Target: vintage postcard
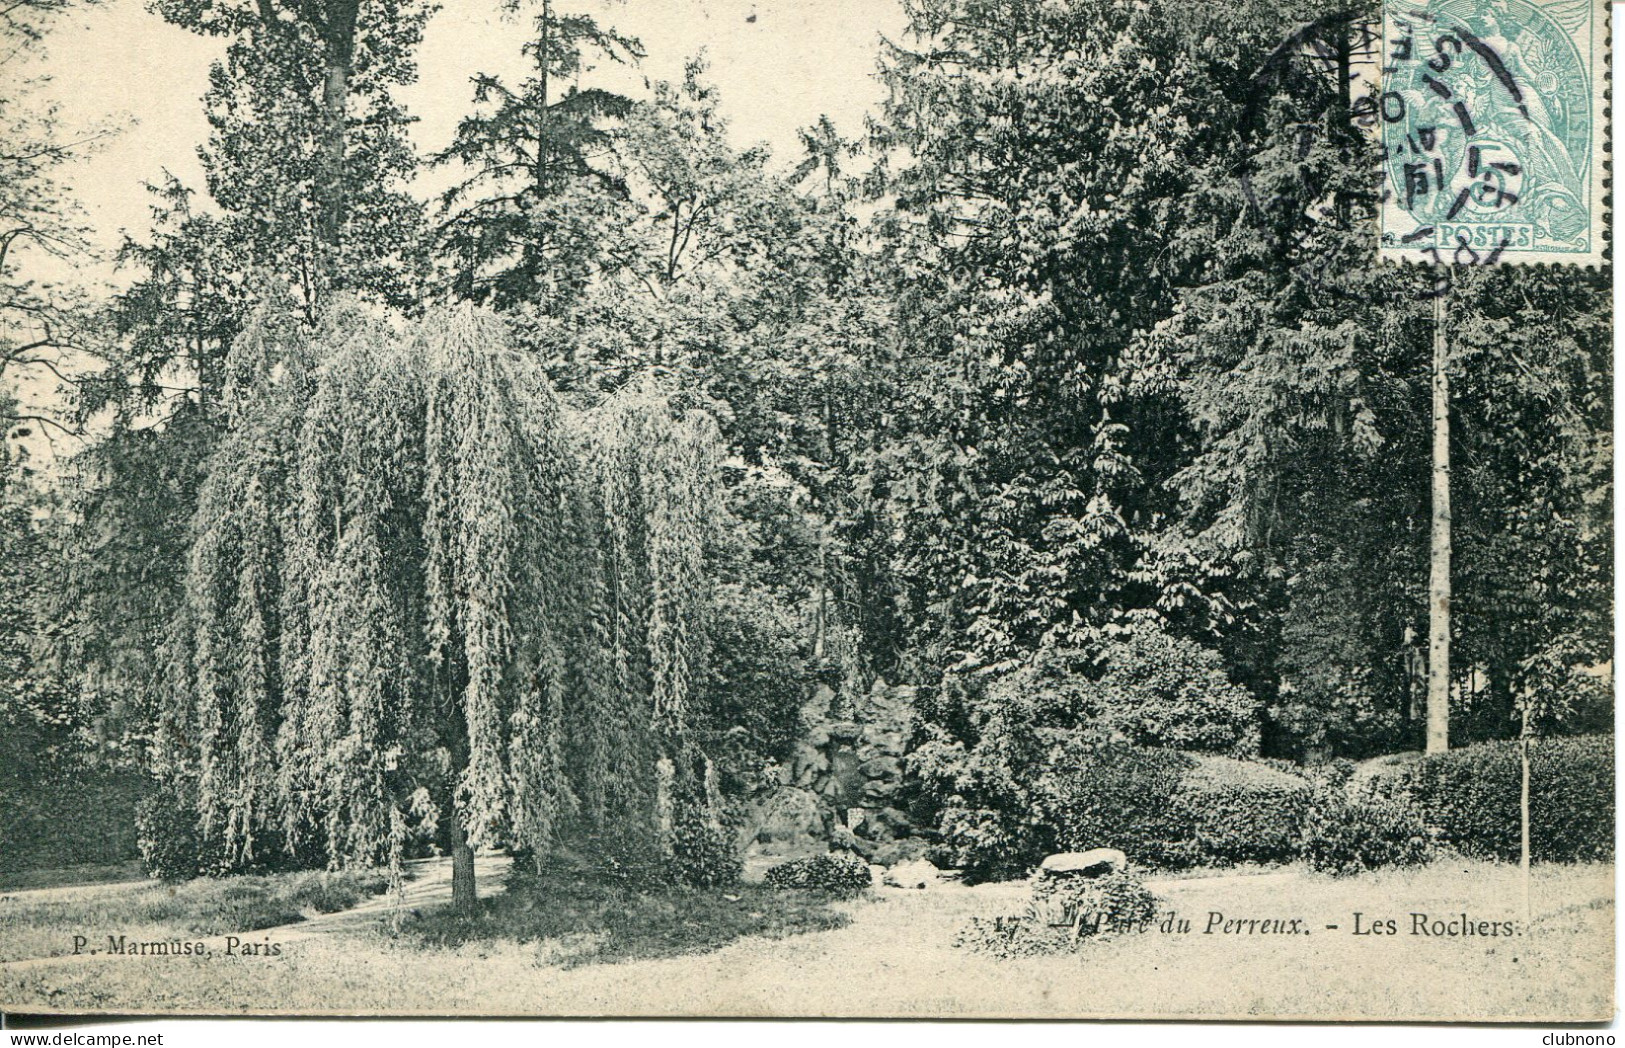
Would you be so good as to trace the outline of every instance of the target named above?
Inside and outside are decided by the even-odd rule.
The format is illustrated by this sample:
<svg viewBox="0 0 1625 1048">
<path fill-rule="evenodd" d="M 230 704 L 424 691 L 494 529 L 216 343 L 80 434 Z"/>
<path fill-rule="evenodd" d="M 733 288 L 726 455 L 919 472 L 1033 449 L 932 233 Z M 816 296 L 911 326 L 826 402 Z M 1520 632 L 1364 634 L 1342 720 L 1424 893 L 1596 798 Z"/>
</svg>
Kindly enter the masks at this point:
<svg viewBox="0 0 1625 1048">
<path fill-rule="evenodd" d="M 12 0 L 0 20 L 0 1016 L 841 1017 L 1600 1023 L 1616 1014 L 1610 11 L 1600 0 L 1255 0 L 446 0 Z"/>
</svg>

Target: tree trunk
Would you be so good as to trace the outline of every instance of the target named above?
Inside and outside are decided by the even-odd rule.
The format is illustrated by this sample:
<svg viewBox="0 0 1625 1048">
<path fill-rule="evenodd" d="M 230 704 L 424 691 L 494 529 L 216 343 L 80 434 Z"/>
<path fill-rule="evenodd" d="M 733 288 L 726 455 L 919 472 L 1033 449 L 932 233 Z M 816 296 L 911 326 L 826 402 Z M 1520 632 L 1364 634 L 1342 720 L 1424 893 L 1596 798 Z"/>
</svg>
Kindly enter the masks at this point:
<svg viewBox="0 0 1625 1048">
<path fill-rule="evenodd" d="M 1447 366 L 1448 357 L 1444 331 L 1444 296 L 1449 292 L 1443 267 L 1439 266 L 1434 289 L 1434 339 L 1432 369 L 1432 491 L 1430 578 L 1428 596 L 1430 636 L 1428 679 L 1426 752 L 1435 754 L 1449 750 L 1450 636 L 1451 562 L 1452 552 L 1450 486 L 1450 398 Z"/>
<path fill-rule="evenodd" d="M 454 912 L 465 918 L 472 918 L 476 912 L 476 888 L 474 864 L 474 854 L 461 820 L 461 813 L 457 811 L 454 803 L 451 815 L 452 892 Z"/>
<path fill-rule="evenodd" d="M 327 264 L 332 265 L 339 244 L 344 218 L 344 173 L 346 98 L 348 91 L 348 64 L 330 52 L 323 91 L 323 113 L 325 124 L 322 147 L 321 184 L 318 188 L 320 211 L 320 239 L 328 253 Z"/>
<path fill-rule="evenodd" d="M 328 267 L 335 265 L 345 219 L 348 189 L 345 159 L 349 81 L 355 49 L 360 0 L 335 0 L 329 4 L 323 35 L 326 65 L 322 101 L 324 123 L 320 183 L 316 188 L 319 208 L 319 234 L 327 255 L 325 262 Z"/>
</svg>

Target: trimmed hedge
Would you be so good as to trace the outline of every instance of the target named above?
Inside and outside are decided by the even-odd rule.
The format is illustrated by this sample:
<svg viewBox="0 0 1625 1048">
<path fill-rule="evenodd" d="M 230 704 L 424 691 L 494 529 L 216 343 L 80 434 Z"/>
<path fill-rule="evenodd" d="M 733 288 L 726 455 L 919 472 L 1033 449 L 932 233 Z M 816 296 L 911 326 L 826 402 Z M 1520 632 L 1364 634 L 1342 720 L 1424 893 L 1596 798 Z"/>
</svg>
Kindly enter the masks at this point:
<svg viewBox="0 0 1625 1048">
<path fill-rule="evenodd" d="M 1180 751 L 1116 744 L 1078 750 L 1068 756 L 1070 765 L 1040 779 L 1039 817 L 1053 827 L 1057 850 L 1067 851 L 1106 846 L 1119 848 L 1137 865 L 1179 868 L 1197 862 L 1192 843 L 1193 833 L 1189 812 L 1175 801 L 1195 761 Z"/>
<path fill-rule="evenodd" d="M 1176 804 L 1183 808 L 1190 822 L 1194 859 L 1202 864 L 1227 865 L 1247 862 L 1286 863 L 1298 857 L 1305 821 L 1309 814 L 1313 792 L 1308 782 L 1299 780 L 1279 783 L 1216 784 L 1193 783 L 1176 798 Z"/>
<path fill-rule="evenodd" d="M 1053 813 L 1061 846 L 1074 851 L 1099 846 L 1117 847 L 1138 865 L 1175 869 L 1207 864 L 1223 866 L 1246 862 L 1285 863 L 1299 857 L 1302 828 L 1314 793 L 1310 781 L 1257 762 L 1133 747 L 1117 747 L 1100 752 L 1058 777 L 1045 807 Z"/>
<path fill-rule="evenodd" d="M 1441 844 L 1475 857 L 1516 860 L 1519 847 L 1519 765 L 1516 741 L 1479 744 L 1432 757 L 1387 758 L 1358 767 L 1344 760 L 1306 768 L 1110 743 L 1057 748 L 1024 797 L 1002 808 L 953 811 L 942 823 L 954 860 L 993 876 L 1018 876 L 1050 852 L 1116 846 L 1141 867 L 1175 869 L 1192 866 L 1307 861 L 1315 868 L 1339 874 L 1426 862 Z M 1562 862 L 1613 858 L 1613 741 L 1611 735 L 1536 740 L 1532 746 L 1532 811 L 1534 859 Z"/>
<path fill-rule="evenodd" d="M 1426 823 L 1439 831 L 1440 840 L 1467 855 L 1512 861 L 1519 858 L 1521 769 L 1517 741 L 1503 741 L 1474 745 L 1379 770 L 1366 785 L 1374 795 L 1403 799 L 1414 805 Z M 1614 741 L 1610 735 L 1534 739 L 1531 744 L 1531 849 L 1534 860 L 1552 862 L 1611 860 L 1614 855 Z"/>
</svg>

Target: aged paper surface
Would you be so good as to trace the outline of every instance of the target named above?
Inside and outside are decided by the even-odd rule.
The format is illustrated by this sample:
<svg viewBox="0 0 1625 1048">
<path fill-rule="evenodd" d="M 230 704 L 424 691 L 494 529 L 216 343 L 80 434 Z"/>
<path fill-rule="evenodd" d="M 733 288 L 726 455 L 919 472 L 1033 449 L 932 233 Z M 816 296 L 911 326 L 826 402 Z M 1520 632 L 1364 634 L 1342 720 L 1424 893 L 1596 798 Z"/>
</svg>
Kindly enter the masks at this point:
<svg viewBox="0 0 1625 1048">
<path fill-rule="evenodd" d="M 523 0 L 214 0 L 24 0 L 0 15 L 0 471 L 0 1014 L 1104 1019 L 1596 1023 L 1615 1016 L 1609 7 L 1586 0 L 1213 5 L 1107 0 Z"/>
</svg>

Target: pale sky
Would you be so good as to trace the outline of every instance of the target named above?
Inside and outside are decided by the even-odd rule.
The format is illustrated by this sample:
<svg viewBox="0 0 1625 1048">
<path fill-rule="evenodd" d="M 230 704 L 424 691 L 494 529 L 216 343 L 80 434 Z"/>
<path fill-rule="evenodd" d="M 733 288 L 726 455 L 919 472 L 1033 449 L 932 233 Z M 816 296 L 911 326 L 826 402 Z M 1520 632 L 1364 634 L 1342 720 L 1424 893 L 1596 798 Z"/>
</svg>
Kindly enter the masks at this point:
<svg viewBox="0 0 1625 1048">
<path fill-rule="evenodd" d="M 795 158 L 797 130 L 827 113 L 848 137 L 861 132 L 863 115 L 882 95 L 873 74 L 880 35 L 898 36 L 904 23 L 898 0 L 598 0 L 565 1 L 564 11 L 594 14 L 603 23 L 642 40 L 648 55 L 638 70 L 614 74 L 627 94 L 641 90 L 641 78 L 679 80 L 684 60 L 704 48 L 737 146 L 766 140 L 782 163 Z M 144 0 L 106 0 L 101 6 L 76 12 L 47 38 L 51 87 L 68 128 L 112 120 L 124 129 L 97 154 L 64 174 L 88 210 L 100 244 L 116 248 L 122 228 L 138 234 L 148 225 L 150 198 L 141 185 L 158 181 L 166 167 L 192 186 L 202 187 L 194 149 L 208 134 L 201 106 L 210 62 L 223 53 L 224 43 L 170 26 L 146 10 Z M 413 136 L 424 153 L 444 147 L 471 100 L 469 77 L 476 72 L 499 73 L 516 81 L 525 69 L 519 50 L 530 29 L 531 15 L 504 19 L 499 0 L 447 0 L 429 24 L 420 54 L 421 80 L 397 96 L 420 119 Z"/>
</svg>

